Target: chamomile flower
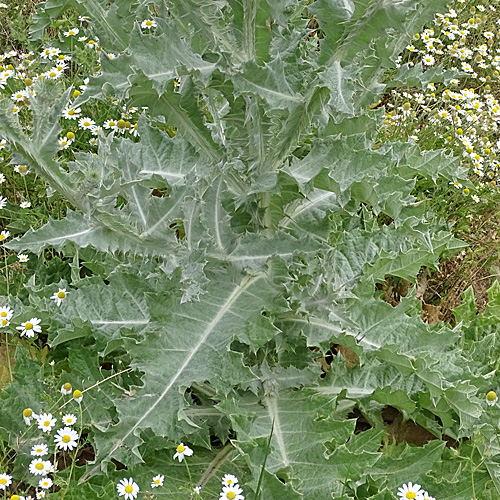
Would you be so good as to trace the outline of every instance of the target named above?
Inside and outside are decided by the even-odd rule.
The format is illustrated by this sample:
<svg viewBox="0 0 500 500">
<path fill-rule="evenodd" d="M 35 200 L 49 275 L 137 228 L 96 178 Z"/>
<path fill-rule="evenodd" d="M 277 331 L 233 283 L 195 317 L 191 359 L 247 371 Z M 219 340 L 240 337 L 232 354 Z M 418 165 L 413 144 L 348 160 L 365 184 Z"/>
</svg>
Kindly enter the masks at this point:
<svg viewBox="0 0 500 500">
<path fill-rule="evenodd" d="M 30 452 L 32 456 L 44 456 L 48 454 L 48 447 L 45 443 L 41 443 L 33 446 Z"/>
<path fill-rule="evenodd" d="M 79 390 L 75 390 L 73 393 L 73 398 L 77 403 L 81 403 L 81 402 L 83 398 L 83 393 Z"/>
<path fill-rule="evenodd" d="M 64 36 L 68 37 L 72 36 L 76 36 L 79 32 L 79 29 L 77 28 L 73 28 L 64 33 Z"/>
<path fill-rule="evenodd" d="M 29 261 L 29 258 L 27 254 L 18 254 L 18 259 L 20 263 L 25 263 Z"/>
<path fill-rule="evenodd" d="M 495 391 L 489 391 L 486 396 L 486 403 L 491 406 L 495 405 L 498 400 L 498 397 Z"/>
<path fill-rule="evenodd" d="M 6 180 L 6 178 L 4 174 L 2 173 L 0 173 L 0 184 L 3 184 Z"/>
<path fill-rule="evenodd" d="M 0 307 L 0 319 L 5 319 L 10 320 L 12 317 L 14 313 L 14 312 L 10 307 L 6 306 L 4 307 Z"/>
<path fill-rule="evenodd" d="M 52 479 L 45 477 L 39 481 L 39 487 L 43 489 L 47 489 L 51 487 L 53 483 Z"/>
<path fill-rule="evenodd" d="M 117 128 L 117 120 L 111 119 L 109 119 L 103 123 L 103 128 L 107 129 L 107 130 L 111 129 L 112 130 L 116 130 Z"/>
<path fill-rule="evenodd" d="M 244 496 L 242 494 L 243 490 L 241 488 L 238 484 L 236 484 L 229 486 L 225 486 L 220 494 L 220 500 L 244 500 Z"/>
<path fill-rule="evenodd" d="M 28 201 L 24 201 L 19 204 L 19 207 L 24 209 L 25 208 L 29 208 L 31 207 L 31 203 Z"/>
<path fill-rule="evenodd" d="M 60 391 L 62 395 L 67 395 L 71 394 L 72 388 L 72 387 L 71 383 L 67 382 L 65 382 L 61 387 Z"/>
<path fill-rule="evenodd" d="M 25 335 L 29 338 L 33 338 L 36 333 L 41 333 L 42 330 L 39 324 L 41 320 L 37 318 L 32 318 L 28 321 L 23 323 L 15 328 L 20 331 L 21 331 L 20 335 L 21 337 Z"/>
<path fill-rule="evenodd" d="M 186 446 L 185 447 L 183 443 L 181 443 L 176 447 L 176 452 L 173 457 L 174 461 L 177 457 L 180 463 L 181 462 L 182 462 L 185 456 L 192 456 L 193 454 L 193 450 Z"/>
<path fill-rule="evenodd" d="M 194 488 L 194 493 L 198 495 L 199 495 L 201 490 L 201 486 L 197 486 L 195 487 Z"/>
<path fill-rule="evenodd" d="M 430 496 L 428 492 L 426 491 L 423 492 L 422 500 L 437 500 L 434 497 Z"/>
<path fill-rule="evenodd" d="M 400 499 L 405 500 L 422 500 L 423 495 L 423 491 L 419 484 L 413 484 L 410 482 L 401 486 L 403 487 L 398 488 L 398 492 L 397 494 Z"/>
<path fill-rule="evenodd" d="M 32 420 L 38 418 L 38 414 L 37 416 L 30 408 L 27 408 L 23 410 L 22 414 L 26 425 L 30 425 Z"/>
<path fill-rule="evenodd" d="M 229 474 L 225 474 L 222 479 L 222 485 L 225 486 L 232 486 L 230 485 L 238 484 L 238 480 L 236 476 Z"/>
<path fill-rule="evenodd" d="M 59 146 L 63 149 L 67 149 L 70 147 L 73 142 L 73 140 L 69 139 L 66 137 L 60 137 L 59 139 L 58 137 L 58 142 Z"/>
<path fill-rule="evenodd" d="M 11 99 L 16 102 L 21 102 L 28 98 L 29 94 L 28 93 L 25 89 L 23 89 L 16 92 L 11 95 Z"/>
<path fill-rule="evenodd" d="M 1 490 L 5 490 L 12 482 L 12 476 L 11 476 L 7 474 L 3 473 L 4 474 L 0 474 L 0 488 Z"/>
<path fill-rule="evenodd" d="M 54 292 L 54 293 L 50 298 L 50 299 L 55 301 L 57 306 L 60 306 L 64 299 L 65 299 L 69 292 L 66 292 L 66 289 L 60 289 L 59 287 L 58 292 Z"/>
<path fill-rule="evenodd" d="M 41 459 L 36 459 L 32 460 L 29 466 L 29 472 L 34 475 L 46 475 L 48 474 L 47 469 L 48 468 L 47 463 L 51 465 L 50 461 L 46 461 Z"/>
<path fill-rule="evenodd" d="M 46 493 L 44 490 L 41 490 L 36 492 L 36 496 L 37 500 L 40 500 L 44 498 Z"/>
<path fill-rule="evenodd" d="M 71 426 L 75 424 L 77 420 L 77 418 L 75 415 L 71 414 L 67 414 L 62 417 L 62 423 L 66 425 L 67 426 Z"/>
<path fill-rule="evenodd" d="M 163 486 L 165 476 L 160 474 L 153 477 L 151 485 L 152 488 L 157 488 L 155 487 Z"/>
<path fill-rule="evenodd" d="M 93 129 L 95 125 L 95 121 L 88 117 L 81 117 L 78 122 L 79 128 L 86 130 L 93 130 Z"/>
<path fill-rule="evenodd" d="M 55 80 L 59 78 L 63 75 L 63 71 L 57 68 L 52 68 L 43 74 L 50 79 Z"/>
<path fill-rule="evenodd" d="M 22 176 L 24 176 L 26 175 L 30 172 L 28 167 L 26 166 L 28 165 L 16 165 L 15 164 L 14 171 Z"/>
<path fill-rule="evenodd" d="M 44 413 L 40 415 L 39 415 L 37 419 L 38 428 L 42 430 L 44 432 L 50 432 L 58 420 L 54 417 L 53 417 L 51 413 Z"/>
<path fill-rule="evenodd" d="M 123 479 L 118 483 L 117 488 L 119 496 L 124 496 L 124 500 L 133 500 L 137 497 L 139 490 L 139 486 L 134 481 L 131 477 L 128 479 Z"/>
<path fill-rule="evenodd" d="M 148 20 L 144 20 L 141 24 L 141 28 L 151 29 L 157 26 L 157 24 L 154 20 L 146 19 Z"/>
<path fill-rule="evenodd" d="M 8 8 L 8 6 L 4 3 L 0 3 L 0 8 Z"/>
<path fill-rule="evenodd" d="M 79 118 L 81 114 L 81 108 L 66 108 L 65 110 L 64 108 L 62 115 L 64 118 L 73 120 Z"/>
<path fill-rule="evenodd" d="M 0 241 L 2 241 L 6 239 L 10 236 L 10 232 L 6 230 L 4 230 L 0 232 Z"/>
<path fill-rule="evenodd" d="M 73 450 L 77 445 L 79 437 L 78 433 L 70 427 L 65 427 L 62 429 L 58 429 L 56 437 L 55 435 L 54 441 L 56 445 L 59 449 L 69 450 Z"/>
</svg>

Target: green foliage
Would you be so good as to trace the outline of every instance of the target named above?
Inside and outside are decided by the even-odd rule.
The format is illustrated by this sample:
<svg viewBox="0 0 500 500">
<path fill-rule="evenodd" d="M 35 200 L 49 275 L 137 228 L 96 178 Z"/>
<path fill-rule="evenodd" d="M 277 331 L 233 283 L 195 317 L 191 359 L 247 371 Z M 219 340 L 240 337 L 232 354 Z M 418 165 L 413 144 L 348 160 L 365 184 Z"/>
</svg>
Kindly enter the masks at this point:
<svg viewBox="0 0 500 500">
<path fill-rule="evenodd" d="M 375 287 L 389 276 L 415 281 L 421 267 L 437 268 L 440 257 L 463 248 L 444 221 L 437 219 L 412 195 L 417 178 L 449 181 L 464 175 L 455 157 L 400 142 L 376 148 L 374 142 L 380 113 L 366 109 L 384 93 L 383 75 L 407 42 L 406 35 L 444 6 L 445 1 L 319 1 L 206 0 L 160 3 L 154 16 L 145 2 L 46 1 L 35 20 L 32 37 L 39 40 L 45 27 L 67 8 L 89 9 L 104 52 L 121 53 L 114 59 L 103 58 L 100 72 L 71 106 L 118 96 L 132 106 L 148 106 L 138 123 L 140 142 L 112 134 L 99 138 L 98 154 L 78 153 L 70 162 L 56 160 L 60 113 L 70 101 L 71 91 L 51 82 L 37 81 L 31 133 L 24 132 L 7 99 L 0 102 L 0 135 L 7 139 L 15 160 L 24 162 L 74 207 L 66 215 L 5 244 L 12 251 L 28 250 L 39 255 L 51 247 L 73 263 L 63 283 L 70 291 L 58 309 L 49 299 L 50 282 L 29 280 L 19 315 L 36 311 L 43 318 L 56 378 L 86 390 L 82 423 L 95 454 L 95 463 L 76 468 L 73 479 L 85 489 L 74 488 L 65 499 L 109 494 L 122 473 L 114 469 L 118 461 L 146 485 L 151 474 L 161 472 L 175 479 L 164 484 L 168 498 L 185 498 L 186 469 L 170 459 L 181 440 L 194 446 L 189 475 L 210 494 L 217 495 L 215 471 L 239 470 L 246 485 L 255 491 L 262 471 L 262 498 L 389 498 L 403 481 L 422 482 L 440 499 L 451 486 L 468 497 L 471 484 L 441 464 L 444 456 L 462 466 L 465 438 L 454 456 L 445 446 L 444 436 L 459 441 L 479 430 L 484 439 L 476 444 L 465 467 L 478 465 L 476 495 L 499 487 L 498 453 L 486 456 L 497 430 L 482 398 L 496 380 L 496 366 L 484 366 L 498 348 L 491 319 L 498 316 L 496 287 L 484 318 L 474 318 L 469 301 L 457 311 L 458 326 L 428 325 L 416 313 L 418 303 L 411 295 L 394 308 L 379 297 Z M 422 448 L 388 443 L 382 412 L 389 405 L 429 431 L 434 438 Z M 19 352 L 13 382 L 0 398 L 20 415 L 18 408 L 45 403 L 21 390 L 23 364 L 35 365 Z M 338 353 L 323 379 L 317 359 L 336 344 L 349 348 L 358 361 L 351 365 Z M 19 431 L 21 418 L 0 419 L 0 428 L 13 438 Z M 363 414 L 373 429 L 359 433 L 353 409 Z M 414 72 L 397 75 L 398 81 L 425 81 Z M 156 29 L 140 29 L 141 20 L 154 17 Z M 99 365 L 111 363 L 112 384 Z M 307 27 L 313 15 L 323 37 Z M 27 443 L 11 440 L 10 444 L 17 453 Z M 81 258 L 88 275 L 80 275 Z"/>
</svg>

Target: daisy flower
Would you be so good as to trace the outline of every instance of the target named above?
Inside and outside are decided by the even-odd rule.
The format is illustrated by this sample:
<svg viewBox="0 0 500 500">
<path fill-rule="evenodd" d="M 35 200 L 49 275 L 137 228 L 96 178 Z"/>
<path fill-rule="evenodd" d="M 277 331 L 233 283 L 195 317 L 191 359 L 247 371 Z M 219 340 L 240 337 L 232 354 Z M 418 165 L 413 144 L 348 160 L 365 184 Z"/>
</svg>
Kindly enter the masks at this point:
<svg viewBox="0 0 500 500">
<path fill-rule="evenodd" d="M 117 128 L 117 121 L 112 119 L 108 119 L 110 120 L 105 121 L 103 125 L 103 126 L 105 129 L 109 129 L 116 130 Z"/>
<path fill-rule="evenodd" d="M 63 72 L 64 71 L 57 69 L 59 68 L 51 68 L 50 70 L 44 73 L 45 76 L 50 79 L 55 80 L 62 76 Z"/>
<path fill-rule="evenodd" d="M 51 487 L 53 483 L 52 479 L 45 477 L 39 481 L 39 487 L 43 489 L 47 489 Z"/>
<path fill-rule="evenodd" d="M 6 198 L 2 196 L 0 196 L 0 209 L 2 209 L 6 206 L 7 202 L 7 198 Z"/>
<path fill-rule="evenodd" d="M 78 403 L 80 403 L 82 401 L 83 397 L 83 393 L 79 390 L 75 390 L 73 393 L 73 399 Z"/>
<path fill-rule="evenodd" d="M 4 183 L 6 180 L 6 178 L 4 174 L 2 173 L 0 173 L 0 184 Z"/>
<path fill-rule="evenodd" d="M 422 500 L 423 492 L 419 484 L 413 484 L 410 482 L 401 486 L 403 487 L 398 488 L 398 492 L 397 494 L 400 499 L 405 500 Z"/>
<path fill-rule="evenodd" d="M 71 394 L 72 388 L 72 387 L 71 383 L 67 382 L 62 385 L 60 390 L 61 394 L 66 395 Z"/>
<path fill-rule="evenodd" d="M 42 413 L 44 414 L 39 415 L 37 419 L 38 427 L 40 429 L 44 432 L 50 432 L 55 424 L 56 424 L 57 418 L 53 417 L 51 413 L 45 414 L 47 413 Z"/>
<path fill-rule="evenodd" d="M 25 335 L 29 338 L 33 338 L 36 333 L 41 333 L 42 330 L 39 324 L 41 320 L 37 318 L 31 318 L 30 320 L 21 324 L 21 325 L 15 328 L 20 331 L 21 331 L 20 335 L 21 337 Z"/>
<path fill-rule="evenodd" d="M 79 119 L 78 124 L 79 128 L 84 129 L 91 130 L 93 129 L 95 125 L 95 121 L 88 117 L 83 117 Z"/>
<path fill-rule="evenodd" d="M 11 308 L 7 306 L 8 307 L 0 307 L 0 318 L 10 320 L 12 317 L 14 312 Z"/>
<path fill-rule="evenodd" d="M 161 486 L 163 486 L 164 478 L 166 476 L 160 474 L 152 478 L 152 480 L 151 487 L 153 488 Z"/>
<path fill-rule="evenodd" d="M 225 474 L 222 479 L 222 485 L 225 486 L 230 486 L 238 483 L 238 478 L 237 480 L 236 476 L 229 474 Z"/>
<path fill-rule="evenodd" d="M 0 3 L 0 8 L 8 8 L 8 6 L 4 3 Z"/>
<path fill-rule="evenodd" d="M 241 487 L 237 484 L 229 486 L 225 486 L 220 494 L 220 500 L 244 500 L 244 496 L 241 494 L 243 490 L 242 491 Z"/>
<path fill-rule="evenodd" d="M 16 92 L 11 95 L 11 99 L 15 101 L 16 102 L 20 102 L 25 100 L 29 96 L 28 92 L 24 89 Z"/>
<path fill-rule="evenodd" d="M 2 241 L 6 239 L 10 236 L 10 232 L 5 230 L 0 232 L 0 241 Z"/>
<path fill-rule="evenodd" d="M 46 444 L 42 443 L 43 444 L 34 445 L 31 450 L 31 455 L 34 456 L 44 456 L 49 453 L 48 452 L 48 447 Z"/>
<path fill-rule="evenodd" d="M 73 120 L 78 118 L 81 114 L 81 108 L 66 108 L 65 110 L 64 108 L 62 115 L 64 118 Z"/>
<path fill-rule="evenodd" d="M 429 54 L 427 54 L 422 60 L 423 64 L 429 66 L 434 64 L 435 60 L 433 56 Z"/>
<path fill-rule="evenodd" d="M 157 24 L 154 20 L 146 19 L 148 20 L 144 20 L 141 24 L 141 28 L 145 28 L 149 29 L 153 28 L 157 26 Z"/>
<path fill-rule="evenodd" d="M 36 492 L 36 496 L 37 500 L 43 499 L 45 496 L 46 492 L 43 490 Z"/>
<path fill-rule="evenodd" d="M 192 456 L 193 454 L 193 450 L 188 447 L 183 445 L 183 443 L 181 443 L 177 446 L 175 455 L 173 457 L 174 461 L 177 457 L 180 463 L 181 463 L 185 456 Z"/>
<path fill-rule="evenodd" d="M 65 32 L 64 33 L 64 34 L 66 37 L 75 36 L 79 33 L 79 29 L 77 28 L 73 28 Z"/>
<path fill-rule="evenodd" d="M 139 486 L 134 481 L 131 477 L 128 479 L 123 479 L 117 484 L 117 489 L 119 496 L 124 496 L 124 500 L 133 500 L 136 498 L 139 491 Z"/>
<path fill-rule="evenodd" d="M 498 400 L 498 398 L 497 394 L 493 391 L 489 391 L 486 396 L 486 400 L 487 404 L 491 406 L 495 405 Z"/>
<path fill-rule="evenodd" d="M 58 292 L 55 292 L 50 298 L 50 299 L 55 301 L 57 306 L 60 306 L 62 302 L 66 297 L 69 292 L 66 292 L 66 289 L 61 289 L 59 288 Z"/>
<path fill-rule="evenodd" d="M 434 497 L 430 496 L 428 492 L 426 491 L 424 491 L 422 499 L 425 500 L 437 500 Z"/>
<path fill-rule="evenodd" d="M 78 433 L 70 427 L 65 427 L 62 429 L 58 429 L 56 437 L 55 435 L 54 441 L 56 445 L 59 449 L 69 450 L 73 450 L 77 445 L 79 437 Z"/>
<path fill-rule="evenodd" d="M 46 461 L 41 459 L 35 459 L 33 460 L 32 460 L 29 466 L 29 472 L 34 475 L 47 475 L 47 462 L 51 465 L 50 461 Z"/>
<path fill-rule="evenodd" d="M 0 474 L 0 488 L 1 490 L 5 490 L 12 482 L 12 476 L 9 475 L 4 473 L 5 474 Z"/>
<path fill-rule="evenodd" d="M 31 420 L 36 419 L 38 416 L 29 408 L 27 408 L 22 411 L 24 422 L 25 420 L 26 425 L 30 425 L 31 424 Z"/>
<path fill-rule="evenodd" d="M 28 201 L 23 201 L 25 202 L 21 202 L 19 206 L 21 207 L 19 208 L 29 208 L 31 207 L 31 203 Z"/>
<path fill-rule="evenodd" d="M 18 254 L 18 258 L 20 263 L 25 263 L 29 261 L 29 258 L 27 254 Z"/>
<path fill-rule="evenodd" d="M 24 176 L 28 174 L 29 172 L 27 165 L 17 165 L 14 167 L 14 171 L 22 176 Z"/>
<path fill-rule="evenodd" d="M 61 420 L 67 426 L 71 426 L 75 424 L 77 420 L 77 418 L 75 415 L 71 414 L 67 414 L 63 416 Z"/>
<path fill-rule="evenodd" d="M 60 137 L 62 138 L 58 138 L 58 144 L 64 149 L 68 149 L 69 147 L 73 142 L 73 140 L 69 139 L 66 137 Z"/>
</svg>

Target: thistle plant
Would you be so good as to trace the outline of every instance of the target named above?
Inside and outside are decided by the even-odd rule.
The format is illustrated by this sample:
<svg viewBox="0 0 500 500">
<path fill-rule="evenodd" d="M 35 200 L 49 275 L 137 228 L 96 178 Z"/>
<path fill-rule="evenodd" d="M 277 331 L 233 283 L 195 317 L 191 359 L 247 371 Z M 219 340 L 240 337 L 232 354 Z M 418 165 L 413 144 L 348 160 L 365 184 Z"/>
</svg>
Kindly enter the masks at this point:
<svg viewBox="0 0 500 500">
<path fill-rule="evenodd" d="M 469 499 L 471 489 L 496 494 L 499 454 L 483 457 L 495 444 L 496 430 L 484 399 L 496 375 L 485 369 L 485 355 L 467 344 L 476 324 L 468 307 L 456 312 L 465 321 L 456 327 L 424 324 L 413 292 L 395 307 L 382 300 L 376 286 L 391 276 L 415 283 L 421 267 L 437 268 L 439 261 L 465 247 L 413 192 L 418 179 L 446 183 L 465 182 L 467 171 L 449 150 L 423 150 L 413 142 L 376 143 L 385 115 L 376 104 L 388 89 L 387 74 L 413 34 L 445 7 L 445 1 L 223 0 L 128 2 L 87 0 L 47 1 L 40 5 L 31 36 L 42 40 L 44 29 L 69 9 L 91 17 L 80 22 L 90 32 L 81 49 L 99 59 L 98 70 L 78 87 L 67 87 L 57 75 L 36 79 L 23 99 L 31 125 L 24 125 L 11 98 L 0 100 L 0 133 L 14 165 L 24 165 L 68 203 L 66 213 L 3 243 L 4 249 L 40 257 L 49 249 L 59 254 L 69 270 L 60 282 L 25 282 L 26 295 L 8 302 L 21 317 L 40 319 L 53 365 L 53 376 L 78 387 L 86 407 L 80 418 L 93 458 L 72 463 L 69 481 L 73 498 L 108 495 L 134 498 L 145 491 L 175 499 L 198 495 L 239 500 L 257 491 L 261 498 L 411 498 L 430 493 L 440 499 L 452 488 Z M 2 391 L 0 402 L 19 412 L 42 403 L 44 387 L 25 381 L 47 365 L 31 358 L 18 340 L 12 384 Z M 389 442 L 383 415 L 387 406 L 426 429 L 431 436 L 423 447 Z M 463 447 L 479 426 L 485 438 L 466 458 L 445 446 L 452 441 Z M 8 446 L 18 454 L 17 421 L 2 416 L 0 420 Z M 399 82 L 424 85 L 428 76 L 420 69 L 398 74 Z M 220 473 L 234 474 L 241 483 L 219 485 Z M 71 26 L 60 36 L 60 45 L 81 34 Z M 472 465 L 474 479 L 456 474 L 456 468 Z M 69 147 L 77 136 L 86 137 L 84 151 Z M 63 431 L 58 442 L 75 442 L 70 431 Z M 53 46 L 43 49 L 57 58 L 63 50 Z M 370 429 L 359 429 L 360 414 Z M 317 362 L 331 353 L 330 363 Z"/>
</svg>

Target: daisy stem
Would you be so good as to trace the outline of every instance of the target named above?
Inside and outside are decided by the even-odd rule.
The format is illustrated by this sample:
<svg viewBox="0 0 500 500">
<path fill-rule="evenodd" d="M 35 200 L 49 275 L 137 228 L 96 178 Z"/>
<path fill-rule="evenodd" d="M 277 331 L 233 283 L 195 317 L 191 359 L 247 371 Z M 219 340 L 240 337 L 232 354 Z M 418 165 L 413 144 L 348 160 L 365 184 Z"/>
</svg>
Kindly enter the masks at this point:
<svg viewBox="0 0 500 500">
<path fill-rule="evenodd" d="M 9 294 L 9 277 L 7 259 L 7 252 L 5 248 L 3 249 L 4 253 L 4 264 L 5 272 L 6 286 L 6 290 L 8 296 Z"/>
<path fill-rule="evenodd" d="M 6 331 L 5 335 L 6 355 L 7 357 L 8 367 L 11 383 L 13 380 L 12 371 L 10 355 L 9 350 L 9 343 L 8 334 Z"/>
<path fill-rule="evenodd" d="M 31 203 L 31 201 L 30 199 L 28 187 L 27 188 L 26 176 L 23 176 L 24 186 L 25 186 L 26 196 L 29 202 Z"/>
<path fill-rule="evenodd" d="M 189 480 L 192 488 L 193 484 L 192 477 L 190 471 L 187 461 L 186 459 L 185 462 L 189 478 Z"/>
</svg>

